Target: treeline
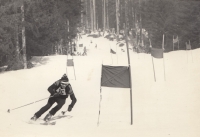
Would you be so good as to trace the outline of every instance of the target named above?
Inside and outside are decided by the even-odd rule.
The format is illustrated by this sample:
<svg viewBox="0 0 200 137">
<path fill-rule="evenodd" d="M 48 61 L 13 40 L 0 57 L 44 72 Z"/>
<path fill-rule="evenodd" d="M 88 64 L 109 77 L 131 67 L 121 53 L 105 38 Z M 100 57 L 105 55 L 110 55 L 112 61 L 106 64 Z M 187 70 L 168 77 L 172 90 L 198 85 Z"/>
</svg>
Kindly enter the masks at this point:
<svg viewBox="0 0 200 137">
<path fill-rule="evenodd" d="M 151 45 L 156 48 L 162 48 L 162 37 L 165 36 L 165 52 L 176 50 L 186 50 L 186 42 L 191 44 L 192 49 L 199 48 L 200 46 L 200 2 L 197 0 L 0 0 L 0 66 L 8 65 L 8 69 L 14 69 L 27 68 L 30 57 L 38 55 L 40 56 L 53 54 L 57 51 L 65 54 L 65 53 L 72 41 L 76 36 L 79 30 L 76 28 L 81 28 L 87 31 L 95 31 L 99 30 L 104 31 L 113 30 L 118 37 L 120 33 L 124 33 L 124 30 L 128 30 L 128 32 L 132 32 L 133 40 L 137 42 L 133 46 L 145 48 L 148 48 L 151 41 Z M 175 42 L 175 47 L 173 47 L 173 37 L 179 39 L 179 48 Z M 65 47 L 58 48 L 60 44 Z"/>
<path fill-rule="evenodd" d="M 83 0 L 84 2 L 85 15 L 83 19 L 83 24 L 85 28 L 93 31 L 101 29 L 102 31 L 110 30 L 115 27 L 115 33 L 119 36 L 120 31 L 126 28 L 130 31 L 131 30 L 135 39 L 136 39 L 138 44 L 135 46 L 149 46 L 151 40 L 151 45 L 156 48 L 161 48 L 162 46 L 163 33 L 165 37 L 165 52 L 176 50 L 182 50 L 186 49 L 186 42 L 191 44 L 192 49 L 199 48 L 200 46 L 200 1 L 196 0 Z M 175 40 L 179 40 L 179 47 L 176 42 L 173 49 L 173 36 Z"/>
<path fill-rule="evenodd" d="M 82 7 L 81 0 L 0 0 L 0 66 L 8 65 L 8 70 L 13 69 L 18 69 L 25 68 L 29 67 L 29 59 L 33 56 L 42 56 L 52 54 L 54 54 L 56 51 L 59 52 L 58 45 L 62 45 L 61 49 L 62 53 L 66 53 L 68 46 L 76 36 L 78 31 L 77 28 L 80 27 L 80 18 Z"/>
</svg>

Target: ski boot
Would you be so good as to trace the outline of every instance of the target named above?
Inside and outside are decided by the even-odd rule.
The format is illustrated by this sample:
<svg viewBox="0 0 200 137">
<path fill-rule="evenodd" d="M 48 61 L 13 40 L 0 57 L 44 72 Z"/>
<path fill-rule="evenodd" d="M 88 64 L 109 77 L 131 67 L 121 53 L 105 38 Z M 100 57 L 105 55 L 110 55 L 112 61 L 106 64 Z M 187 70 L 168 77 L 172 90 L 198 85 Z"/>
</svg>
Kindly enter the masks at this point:
<svg viewBox="0 0 200 137">
<path fill-rule="evenodd" d="M 52 116 L 53 116 L 53 115 L 49 113 L 45 116 L 44 121 L 46 122 L 50 121 Z"/>
<path fill-rule="evenodd" d="M 35 115 L 32 117 L 31 118 L 32 121 L 36 121 L 37 119 L 36 115 Z"/>
</svg>

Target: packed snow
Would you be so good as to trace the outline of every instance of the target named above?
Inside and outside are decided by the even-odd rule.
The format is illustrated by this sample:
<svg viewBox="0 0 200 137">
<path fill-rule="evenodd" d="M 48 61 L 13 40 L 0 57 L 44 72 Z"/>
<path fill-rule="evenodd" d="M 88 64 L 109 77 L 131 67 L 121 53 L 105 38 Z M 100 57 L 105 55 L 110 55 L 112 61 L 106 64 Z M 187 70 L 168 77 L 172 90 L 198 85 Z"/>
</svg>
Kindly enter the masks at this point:
<svg viewBox="0 0 200 137">
<path fill-rule="evenodd" d="M 101 94 L 100 91 L 101 65 L 124 66 L 128 66 L 126 46 L 119 47 L 116 41 L 110 41 L 104 37 L 94 38 L 84 35 L 80 42 L 88 49 L 88 56 L 74 56 L 58 55 L 35 57 L 32 58 L 32 63 L 36 66 L 30 69 L 5 72 L 0 74 L 0 122 L 0 136 L 5 137 L 98 137 L 190 137 L 200 137 L 200 83 L 200 49 L 187 51 L 183 50 L 170 52 L 164 54 L 164 59 L 158 59 L 152 58 L 150 54 L 136 53 L 130 49 L 131 75 L 132 80 L 133 122 L 131 126 L 130 97 L 130 89 L 102 87 Z M 65 72 L 68 76 L 77 99 L 77 102 L 71 112 L 66 113 L 67 117 L 62 119 L 58 119 L 55 126 L 50 126 L 26 124 L 34 114 L 38 110 L 47 103 L 47 99 L 49 96 L 47 89 L 51 84 L 60 78 Z M 71 101 L 69 97 L 62 109 L 55 114 L 58 115 L 64 110 L 66 110 Z M 74 61 L 74 67 L 67 67 L 66 63 L 72 57 Z M 117 52 L 115 54 L 110 54 L 110 48 Z M 154 78 L 153 63 L 154 63 L 156 82 Z M 32 103 L 43 98 L 43 101 Z M 48 111 L 40 117 L 44 118 Z M 10 114 L 6 111 L 10 109 Z M 30 105 L 22 106 L 30 103 Z M 102 95 L 102 101 L 100 98 Z"/>
</svg>

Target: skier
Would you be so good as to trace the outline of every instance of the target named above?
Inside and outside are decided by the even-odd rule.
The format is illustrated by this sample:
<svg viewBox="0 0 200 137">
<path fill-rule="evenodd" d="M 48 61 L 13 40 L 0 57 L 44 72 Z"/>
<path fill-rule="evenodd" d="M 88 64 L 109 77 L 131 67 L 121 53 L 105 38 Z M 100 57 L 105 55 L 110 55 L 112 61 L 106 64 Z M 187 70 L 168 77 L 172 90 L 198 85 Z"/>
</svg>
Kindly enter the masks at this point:
<svg viewBox="0 0 200 137">
<path fill-rule="evenodd" d="M 83 56 L 87 55 L 87 50 L 85 46 L 84 47 L 82 56 L 83 54 Z"/>
<path fill-rule="evenodd" d="M 55 115 L 58 110 L 60 110 L 65 103 L 67 97 L 68 97 L 69 94 L 72 101 L 70 105 L 68 107 L 68 111 L 71 111 L 77 100 L 74 94 L 71 86 L 69 82 L 68 78 L 66 74 L 65 74 L 61 77 L 62 78 L 58 80 L 49 87 L 48 90 L 49 91 L 51 95 L 48 100 L 47 104 L 44 106 L 37 112 L 34 115 L 31 119 L 31 120 L 35 121 L 44 113 L 49 109 L 50 109 L 52 105 L 56 102 L 58 104 L 53 108 L 52 108 L 46 116 L 45 115 L 44 121 L 48 122 L 51 118 L 54 114 Z M 64 112 L 63 113 L 64 115 Z"/>
</svg>

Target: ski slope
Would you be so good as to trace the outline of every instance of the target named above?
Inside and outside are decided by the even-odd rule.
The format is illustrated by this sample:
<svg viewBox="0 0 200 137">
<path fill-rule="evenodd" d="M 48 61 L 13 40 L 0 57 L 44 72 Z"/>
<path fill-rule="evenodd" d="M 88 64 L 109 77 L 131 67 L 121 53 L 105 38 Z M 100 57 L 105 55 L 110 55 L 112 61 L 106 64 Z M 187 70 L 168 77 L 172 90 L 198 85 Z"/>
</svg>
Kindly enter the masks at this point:
<svg viewBox="0 0 200 137">
<path fill-rule="evenodd" d="M 151 54 L 138 54 L 130 50 L 131 71 L 132 79 L 133 118 L 133 125 L 130 125 L 130 90 L 126 89 L 108 88 L 102 87 L 102 99 L 100 104 L 100 88 L 101 68 L 102 64 L 107 65 L 128 65 L 126 48 L 122 47 L 125 52 L 122 52 L 121 47 L 116 46 L 117 41 L 110 41 L 102 37 L 98 38 L 83 36 L 80 42 L 84 44 L 88 50 L 88 56 L 74 56 L 74 67 L 66 67 L 67 58 L 72 58 L 69 56 L 61 55 L 38 57 L 33 57 L 32 62 L 37 66 L 30 69 L 5 72 L 0 74 L 0 129 L 0 136 L 5 137 L 97 137 L 188 137 L 200 137 L 200 121 L 199 117 L 200 113 L 200 70 L 200 49 L 188 51 L 175 51 L 164 54 L 164 59 L 153 59 L 154 63 L 156 78 L 156 83 L 154 77 Z M 50 96 L 46 88 L 61 77 L 65 73 L 67 73 L 77 99 L 77 102 L 71 112 L 67 112 L 68 117 L 57 120 L 56 126 L 32 125 L 26 123 L 33 115 L 38 110 L 47 103 L 47 99 L 12 111 L 7 114 L 7 110 L 21 106 Z M 56 115 L 60 114 L 62 110 L 66 110 L 71 100 L 68 98 L 65 105 Z M 114 55 L 110 55 L 110 47 L 118 53 Z M 42 119 L 49 111 L 41 116 Z M 101 113 L 99 117 L 99 108 Z M 99 119 L 99 125 L 97 125 L 98 119 Z M 97 48 L 94 47 L 97 43 Z"/>
</svg>

